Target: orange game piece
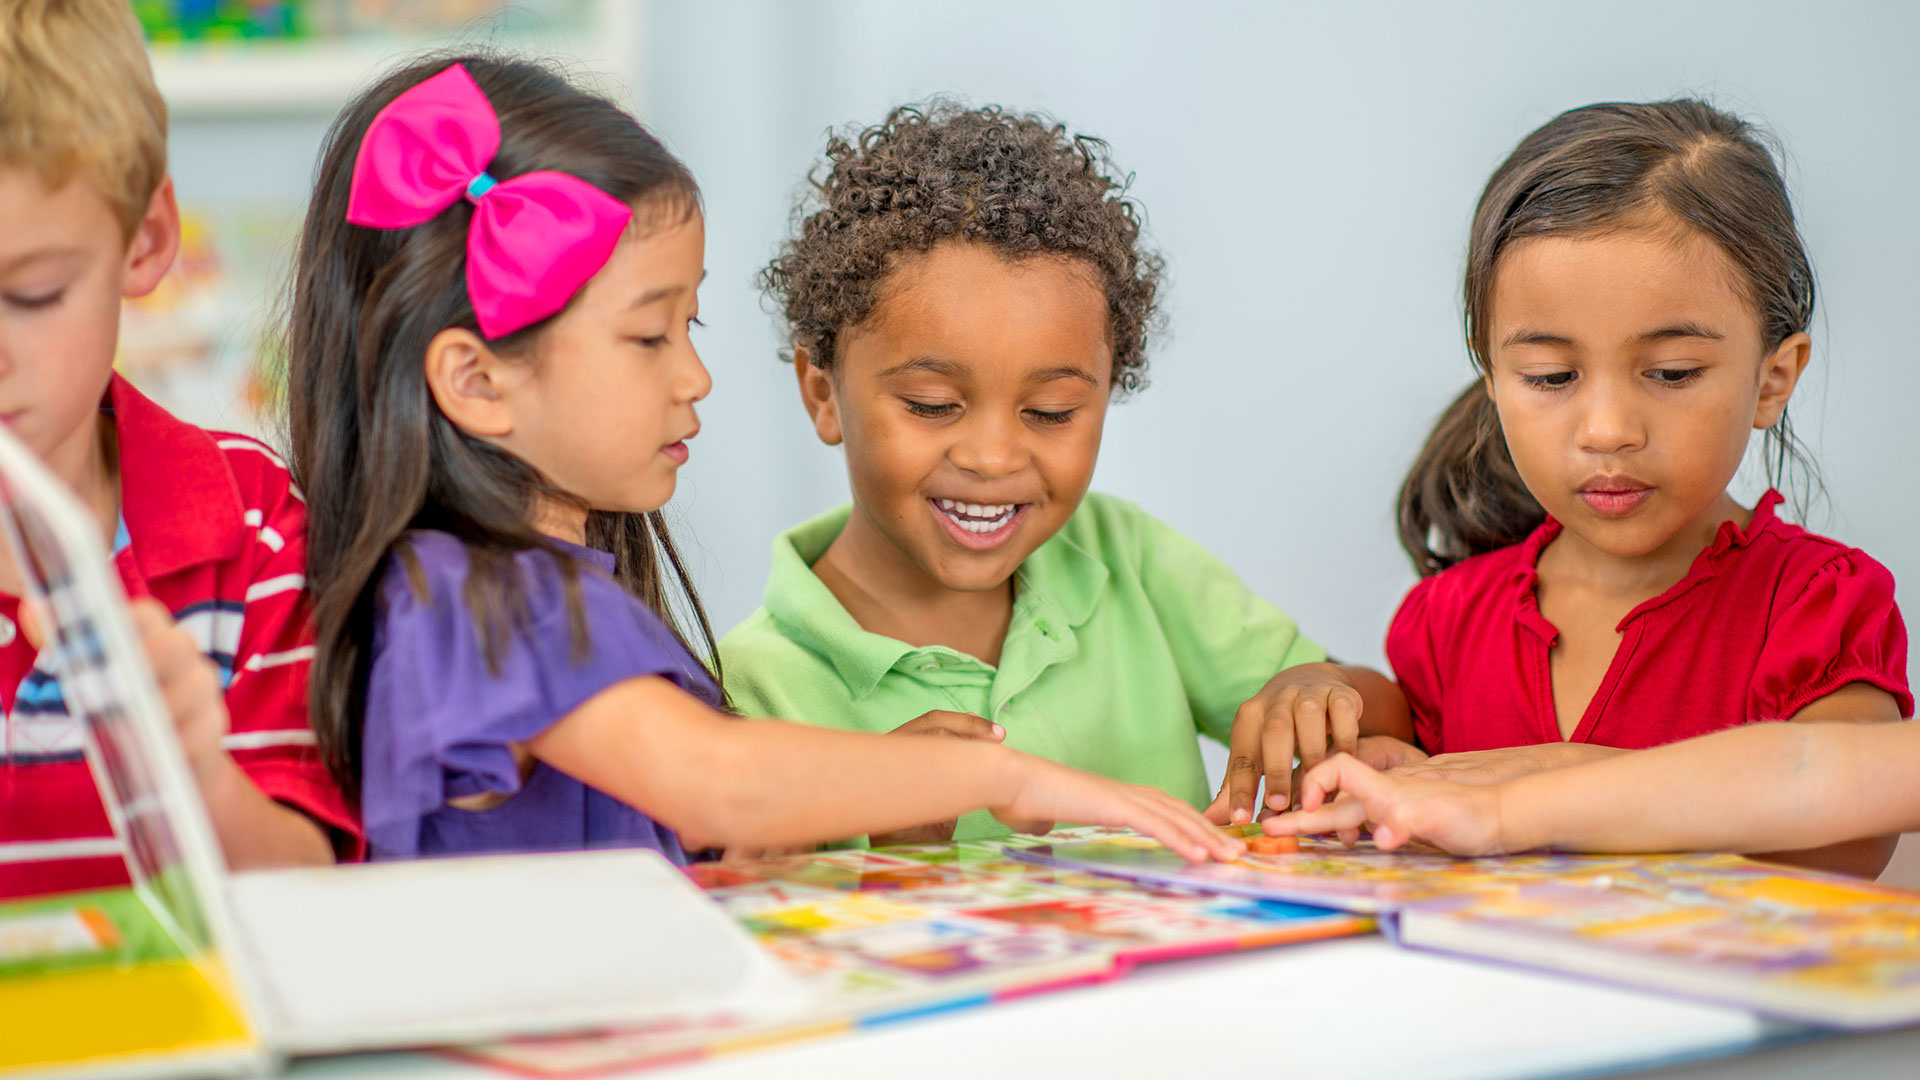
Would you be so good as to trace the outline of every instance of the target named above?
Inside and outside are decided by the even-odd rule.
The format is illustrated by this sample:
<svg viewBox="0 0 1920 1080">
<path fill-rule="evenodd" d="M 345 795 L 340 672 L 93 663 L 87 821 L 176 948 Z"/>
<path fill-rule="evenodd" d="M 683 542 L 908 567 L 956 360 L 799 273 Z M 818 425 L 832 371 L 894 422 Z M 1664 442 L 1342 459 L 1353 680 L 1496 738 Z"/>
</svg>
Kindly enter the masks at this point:
<svg viewBox="0 0 1920 1080">
<path fill-rule="evenodd" d="M 1299 853 L 1300 848 L 1297 836 L 1262 836 L 1249 837 L 1246 842 L 1250 851 L 1257 854 L 1270 855 Z"/>
</svg>

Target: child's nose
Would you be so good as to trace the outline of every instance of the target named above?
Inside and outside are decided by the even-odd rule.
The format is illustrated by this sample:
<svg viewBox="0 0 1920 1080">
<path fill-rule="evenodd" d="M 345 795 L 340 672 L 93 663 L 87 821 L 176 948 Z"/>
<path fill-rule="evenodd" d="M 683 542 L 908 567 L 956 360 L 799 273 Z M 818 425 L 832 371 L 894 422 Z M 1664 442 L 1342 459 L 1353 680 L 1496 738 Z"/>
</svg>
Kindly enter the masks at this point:
<svg viewBox="0 0 1920 1080">
<path fill-rule="evenodd" d="M 949 460 L 958 468 L 983 477 L 997 477 L 1017 471 L 1024 466 L 1029 456 L 1017 429 L 1017 420 L 1011 424 L 996 416 L 976 414 L 957 425 L 955 442 L 949 452 Z"/>
<path fill-rule="evenodd" d="M 1631 392 L 1627 388 L 1617 387 L 1596 380 L 1586 397 L 1586 407 L 1582 414 L 1581 449 L 1598 454 L 1614 454 L 1637 449 L 1645 445 L 1645 426 L 1634 405 Z"/>
<path fill-rule="evenodd" d="M 676 384 L 679 400 L 690 403 L 702 400 L 711 392 L 713 381 L 710 373 L 699 356 L 697 349 L 688 348 L 688 360 Z"/>
</svg>

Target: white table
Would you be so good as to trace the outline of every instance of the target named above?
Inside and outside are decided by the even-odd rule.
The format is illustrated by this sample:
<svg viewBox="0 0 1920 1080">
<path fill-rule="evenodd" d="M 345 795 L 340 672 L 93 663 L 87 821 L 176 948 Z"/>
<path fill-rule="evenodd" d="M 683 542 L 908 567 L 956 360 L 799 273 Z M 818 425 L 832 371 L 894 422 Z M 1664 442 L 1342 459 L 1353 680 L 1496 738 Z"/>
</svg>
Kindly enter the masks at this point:
<svg viewBox="0 0 1920 1080">
<path fill-rule="evenodd" d="M 1920 1076 L 1920 1028 L 1882 1036 L 1822 1037 L 1789 1042 L 1805 1032 L 1737 1011 L 1395 948 L 1372 937 L 1271 949 L 1146 968 L 1115 982 L 637 1074 L 674 1080 L 732 1080 L 736 1078 L 1065 1077 L 1244 1080 L 1278 1077 L 1550 1078 L 1655 1069 L 1672 1078 L 1780 1076 Z M 293 1080 L 478 1080 L 503 1080 L 505 1073 L 430 1055 L 386 1054 L 296 1062 Z"/>
</svg>

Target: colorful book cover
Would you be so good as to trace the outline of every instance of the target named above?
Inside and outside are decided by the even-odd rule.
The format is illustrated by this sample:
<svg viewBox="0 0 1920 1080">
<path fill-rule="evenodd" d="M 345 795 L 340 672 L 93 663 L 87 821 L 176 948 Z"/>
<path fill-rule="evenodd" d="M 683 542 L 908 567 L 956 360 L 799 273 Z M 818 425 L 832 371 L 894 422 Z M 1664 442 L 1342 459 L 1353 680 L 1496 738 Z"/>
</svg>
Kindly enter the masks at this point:
<svg viewBox="0 0 1920 1080">
<path fill-rule="evenodd" d="M 196 952 L 187 936 L 175 933 L 133 889 L 115 889 L 0 904 L 0 1074 L 19 1069 L 41 1075 L 60 1070 L 97 1073 L 177 1070 L 204 1075 L 252 1071 L 264 1058 L 217 954 Z"/>
<path fill-rule="evenodd" d="M 1735 859 L 1639 872 L 1586 874 L 1555 882 L 1507 882 L 1478 894 L 1414 906 L 1399 917 L 1399 938 L 1410 946 L 1492 959 L 1693 997 L 1729 1002 L 1780 1017 L 1857 1030 L 1920 1022 L 1920 894 L 1840 877 L 1793 871 Z"/>
<path fill-rule="evenodd" d="M 1382 852 L 1366 843 L 1351 849 L 1330 840 L 1302 838 L 1298 854 L 1249 854 L 1232 864 L 1191 864 L 1144 837 L 1110 835 L 1008 849 L 1011 857 L 1049 867 L 1381 914 L 1386 931 L 1401 944 L 1727 1003 L 1794 1020 L 1854 1029 L 1920 1022 L 1920 893 L 1723 855 L 1598 856 L 1561 854 L 1465 859 L 1429 852 Z"/>
<path fill-rule="evenodd" d="M 824 853 L 747 865 L 698 864 L 687 873 L 810 987 L 804 1006 L 773 1021 L 717 1016 L 570 1037 L 510 1040 L 451 1051 L 454 1055 L 534 1077 L 570 1076 L 683 1061 L 857 1029 L 1112 978 L 1142 963 L 1368 932 L 1371 919 L 1314 907 L 1150 885 L 1012 859 L 995 843 L 963 843 Z"/>
</svg>

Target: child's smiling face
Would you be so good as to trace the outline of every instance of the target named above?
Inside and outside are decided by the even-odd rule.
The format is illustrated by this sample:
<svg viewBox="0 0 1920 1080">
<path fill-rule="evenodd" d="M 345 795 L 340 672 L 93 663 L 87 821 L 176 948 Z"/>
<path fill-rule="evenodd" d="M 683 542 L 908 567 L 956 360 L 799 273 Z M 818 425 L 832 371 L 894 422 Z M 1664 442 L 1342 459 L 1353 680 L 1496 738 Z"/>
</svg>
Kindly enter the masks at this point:
<svg viewBox="0 0 1920 1080">
<path fill-rule="evenodd" d="M 831 373 L 814 368 L 797 356 L 801 391 L 822 440 L 844 444 L 855 507 L 847 532 L 869 533 L 860 549 L 900 558 L 898 568 L 946 590 L 972 592 L 1003 587 L 1022 561 L 1066 522 L 1085 495 L 1096 463 L 1109 395 L 1112 363 L 1107 300 L 1093 270 L 1074 260 L 1043 256 L 1010 261 L 984 245 L 954 241 L 897 261 L 868 320 L 842 336 Z"/>
<path fill-rule="evenodd" d="M 1808 356 L 1808 336 L 1798 333 L 1771 349 L 1761 340 L 1760 320 L 1723 255 L 1704 237 L 1665 228 L 1523 240 L 1501 257 L 1493 287 L 1489 333 L 1489 384 L 1515 465 L 1531 493 L 1571 533 L 1609 556 L 1633 558 L 1657 554 L 1672 543 L 1697 552 L 1729 508 L 1726 490 L 1740 464 L 1752 432 L 1778 421 Z"/>
</svg>

